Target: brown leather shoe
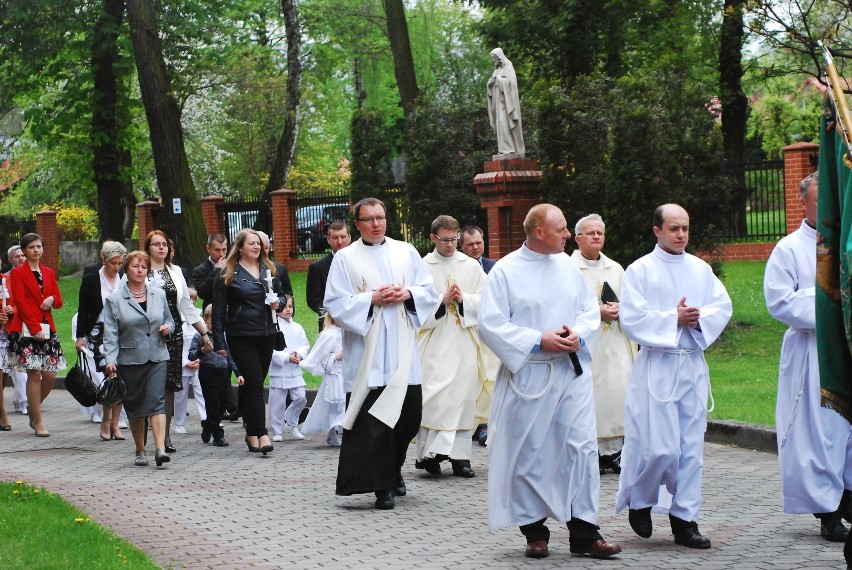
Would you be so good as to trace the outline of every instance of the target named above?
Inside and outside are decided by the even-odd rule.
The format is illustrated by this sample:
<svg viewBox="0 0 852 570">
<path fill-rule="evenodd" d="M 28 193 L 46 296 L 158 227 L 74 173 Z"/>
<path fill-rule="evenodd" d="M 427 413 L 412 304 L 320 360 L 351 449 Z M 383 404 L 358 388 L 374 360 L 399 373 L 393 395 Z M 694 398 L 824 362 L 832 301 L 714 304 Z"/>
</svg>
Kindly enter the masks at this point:
<svg viewBox="0 0 852 570">
<path fill-rule="evenodd" d="M 571 554 L 581 555 L 586 554 L 594 558 L 601 559 L 607 558 L 615 555 L 621 552 L 622 550 L 621 546 L 617 544 L 609 544 L 602 538 L 594 542 L 581 546 L 571 545 L 570 550 Z"/>
<path fill-rule="evenodd" d="M 549 555 L 548 548 L 548 544 L 546 540 L 542 539 L 543 540 L 538 540 L 527 543 L 525 552 L 525 556 L 531 558 L 544 558 Z"/>
</svg>

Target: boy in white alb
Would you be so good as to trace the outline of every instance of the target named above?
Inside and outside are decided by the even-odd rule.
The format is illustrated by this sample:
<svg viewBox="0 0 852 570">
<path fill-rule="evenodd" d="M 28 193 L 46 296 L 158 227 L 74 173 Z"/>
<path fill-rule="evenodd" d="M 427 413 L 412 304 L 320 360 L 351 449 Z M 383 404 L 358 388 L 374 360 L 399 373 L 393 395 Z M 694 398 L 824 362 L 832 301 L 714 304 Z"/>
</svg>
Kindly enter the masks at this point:
<svg viewBox="0 0 852 570">
<path fill-rule="evenodd" d="M 307 403 L 303 374 L 299 363 L 308 353 L 310 346 L 304 330 L 301 325 L 292 320 L 293 308 L 292 296 L 286 295 L 287 301 L 278 314 L 278 326 L 285 336 L 286 348 L 282 351 L 274 351 L 270 368 L 269 401 L 269 419 L 273 434 L 273 442 L 281 442 L 285 433 L 294 439 L 304 439 L 297 426 L 302 411 Z M 292 403 L 287 406 L 288 393 Z"/>
<path fill-rule="evenodd" d="M 327 434 L 327 444 L 339 447 L 342 442 L 343 424 L 345 413 L 345 395 L 342 371 L 343 352 L 342 347 L 342 331 L 329 313 L 326 313 L 322 331 L 309 355 L 300 362 L 300 366 L 312 374 L 323 378 L 307 417 L 302 427 L 302 433 L 306 434 L 322 432 Z"/>
</svg>

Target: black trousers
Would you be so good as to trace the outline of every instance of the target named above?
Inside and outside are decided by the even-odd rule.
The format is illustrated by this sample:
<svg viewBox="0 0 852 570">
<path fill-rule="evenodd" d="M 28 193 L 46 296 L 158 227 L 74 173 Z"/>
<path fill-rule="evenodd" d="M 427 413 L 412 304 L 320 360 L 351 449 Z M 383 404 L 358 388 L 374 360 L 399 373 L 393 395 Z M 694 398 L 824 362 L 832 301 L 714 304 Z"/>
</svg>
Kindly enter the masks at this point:
<svg viewBox="0 0 852 570">
<path fill-rule="evenodd" d="M 399 420 L 392 429 L 368 413 L 370 408 L 385 389 L 379 388 L 371 390 L 362 406 L 351 430 L 344 430 L 338 468 L 336 487 L 336 495 L 348 495 L 393 489 L 398 485 L 398 478 L 406 457 L 408 446 L 419 430 L 422 410 L 422 395 L 421 386 L 408 385 Z M 351 395 L 347 394 L 347 405 Z"/>
<path fill-rule="evenodd" d="M 220 427 L 222 407 L 227 393 L 231 388 L 230 380 L 232 373 L 231 369 L 199 366 L 199 380 L 206 407 L 207 417 L 202 423 L 214 438 L 221 438 L 224 434 L 224 429 Z"/>
<path fill-rule="evenodd" d="M 246 337 L 228 335 L 227 340 L 229 352 L 245 381 L 244 385 L 239 387 L 239 404 L 246 426 L 246 435 L 259 437 L 267 435 L 265 405 L 263 384 L 270 366 L 275 339 L 275 335 Z"/>
</svg>

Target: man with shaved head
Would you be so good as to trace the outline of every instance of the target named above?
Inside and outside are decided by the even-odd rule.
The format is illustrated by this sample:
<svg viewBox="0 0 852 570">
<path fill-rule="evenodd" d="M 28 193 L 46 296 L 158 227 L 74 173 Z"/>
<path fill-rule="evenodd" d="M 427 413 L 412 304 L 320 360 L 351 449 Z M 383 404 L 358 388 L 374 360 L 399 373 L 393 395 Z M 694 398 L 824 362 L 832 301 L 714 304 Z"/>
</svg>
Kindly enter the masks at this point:
<svg viewBox="0 0 852 570">
<path fill-rule="evenodd" d="M 529 211 L 523 224 L 527 239 L 522 247 L 498 261 L 487 277 L 478 318 L 480 338 L 501 360 L 493 395 L 489 429 L 490 466 L 488 482 L 489 527 L 491 531 L 518 525 L 527 542 L 525 556 L 538 559 L 548 555 L 549 530 L 544 523 L 548 517 L 568 525 L 570 553 L 607 558 L 621 552 L 620 545 L 607 543 L 598 532 L 597 522 L 600 480 L 590 355 L 600 322 L 599 304 L 579 270 L 563 250 L 570 235 L 563 212 L 551 204 L 538 204 Z"/>
<path fill-rule="evenodd" d="M 666 203 L 655 211 L 653 223 L 657 244 L 653 251 L 630 265 L 625 272 L 619 314 L 621 325 L 626 334 L 641 346 L 629 379 L 626 413 L 625 438 L 616 507 L 617 513 L 628 507 L 630 527 L 643 539 L 652 536 L 651 508 L 668 511 L 671 528 L 676 543 L 692 548 L 711 548 L 710 540 L 699 533 L 697 522 L 701 501 L 701 480 L 703 469 L 703 449 L 708 397 L 711 402 L 709 375 L 703 352 L 721 335 L 732 314 L 732 303 L 723 285 L 704 261 L 685 252 L 689 234 L 689 215 L 680 205 Z"/>
</svg>

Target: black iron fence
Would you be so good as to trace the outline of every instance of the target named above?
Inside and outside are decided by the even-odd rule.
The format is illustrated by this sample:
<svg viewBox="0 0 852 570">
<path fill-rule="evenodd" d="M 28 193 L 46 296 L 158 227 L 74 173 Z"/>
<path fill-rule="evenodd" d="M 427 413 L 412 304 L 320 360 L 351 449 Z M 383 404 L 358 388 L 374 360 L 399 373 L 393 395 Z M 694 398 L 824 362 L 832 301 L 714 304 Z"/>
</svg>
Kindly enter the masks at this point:
<svg viewBox="0 0 852 570">
<path fill-rule="evenodd" d="M 724 237 L 725 241 L 775 241 L 786 235 L 786 203 L 784 183 L 784 160 L 770 160 L 763 162 L 730 166 L 726 168 L 726 173 L 734 191 L 734 207 Z"/>
<path fill-rule="evenodd" d="M 34 218 L 24 218 L 8 215 L 0 215 L 0 250 L 2 265 L 4 271 L 8 270 L 9 266 L 7 256 L 8 248 L 13 245 L 20 244 L 21 239 L 25 234 L 35 232 L 36 230 L 36 222 Z"/>
<path fill-rule="evenodd" d="M 243 201 L 240 197 L 233 199 L 227 199 L 219 207 L 224 220 L 225 233 L 229 246 L 241 229 L 248 228 L 263 231 L 273 239 L 272 230 L 272 214 L 269 202 L 263 200 Z"/>
</svg>

